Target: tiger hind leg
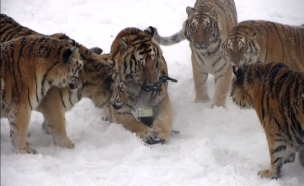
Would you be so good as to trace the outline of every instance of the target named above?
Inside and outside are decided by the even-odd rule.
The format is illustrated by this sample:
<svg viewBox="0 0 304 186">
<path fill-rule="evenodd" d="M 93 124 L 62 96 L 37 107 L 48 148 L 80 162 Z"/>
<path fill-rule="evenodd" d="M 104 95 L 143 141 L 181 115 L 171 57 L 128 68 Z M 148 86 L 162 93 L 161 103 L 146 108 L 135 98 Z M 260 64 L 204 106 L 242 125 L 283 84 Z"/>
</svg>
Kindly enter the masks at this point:
<svg viewBox="0 0 304 186">
<path fill-rule="evenodd" d="M 258 172 L 258 176 L 259 175 L 262 177 L 260 178 L 265 178 L 278 179 L 281 175 L 281 170 L 283 166 L 284 162 L 284 157 L 286 157 L 286 143 L 283 141 L 276 141 L 275 136 L 276 136 L 275 133 L 274 129 L 271 130 L 271 132 L 266 132 L 268 130 L 265 130 L 267 139 L 269 149 L 271 164 L 269 169 L 263 170 Z"/>
<path fill-rule="evenodd" d="M 29 147 L 29 143 L 27 141 L 27 133 L 31 115 L 31 111 L 26 104 L 22 104 L 18 105 L 15 105 L 13 111 L 9 114 L 8 118 L 10 125 L 10 135 L 12 143 L 13 146 L 17 153 L 19 153 L 37 154 L 36 150 Z"/>
</svg>

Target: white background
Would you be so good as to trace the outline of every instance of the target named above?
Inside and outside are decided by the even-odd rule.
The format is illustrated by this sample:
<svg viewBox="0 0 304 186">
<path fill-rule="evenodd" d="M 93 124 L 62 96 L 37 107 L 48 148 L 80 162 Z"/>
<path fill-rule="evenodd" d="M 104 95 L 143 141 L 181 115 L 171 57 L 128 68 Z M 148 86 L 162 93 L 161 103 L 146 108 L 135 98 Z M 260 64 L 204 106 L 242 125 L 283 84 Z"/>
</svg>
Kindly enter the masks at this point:
<svg viewBox="0 0 304 186">
<path fill-rule="evenodd" d="M 89 99 L 84 99 L 75 106 L 66 116 L 68 136 L 76 144 L 75 149 L 70 150 L 61 148 L 54 145 L 50 136 L 44 135 L 40 127 L 43 120 L 41 113 L 33 111 L 30 126 L 31 135 L 28 140 L 39 153 L 35 155 L 13 154 L 9 136 L 9 127 L 7 119 L 1 119 L 1 186 L 98 186 L 161 186 L 165 185 L 174 186 L 230 186 L 299 186 L 304 184 L 304 169 L 297 160 L 292 164 L 284 165 L 282 178 L 278 180 L 261 179 L 257 174 L 259 170 L 268 168 L 270 162 L 265 135 L 254 110 L 242 110 L 234 105 L 229 97 L 227 103 L 227 109 L 219 108 L 210 109 L 211 102 L 200 104 L 194 103 L 194 93 L 190 57 L 189 43 L 185 41 L 173 46 L 162 47 L 169 69 L 169 76 L 178 79 L 178 84 L 170 83 L 169 92 L 174 109 L 175 117 L 173 128 L 180 131 L 181 135 L 174 135 L 168 143 L 163 145 L 146 146 L 133 134 L 125 129 L 119 124 L 105 122 L 101 119 L 104 110 L 95 108 Z M 186 18 L 186 6 L 194 6 L 195 0 L 47 0 L 1 0 L 1 12 L 10 16 L 23 25 L 45 34 L 63 32 L 87 47 L 99 46 L 107 53 L 116 34 L 126 27 L 136 27 L 144 29 L 151 25 L 157 27 L 161 35 L 168 36 L 180 30 L 183 22 Z M 239 21 L 251 19 L 263 19 L 287 24 L 298 25 L 304 23 L 304 0 L 235 0 Z M 213 96 L 214 79 L 211 75 L 208 81 L 210 98 Z"/>
</svg>

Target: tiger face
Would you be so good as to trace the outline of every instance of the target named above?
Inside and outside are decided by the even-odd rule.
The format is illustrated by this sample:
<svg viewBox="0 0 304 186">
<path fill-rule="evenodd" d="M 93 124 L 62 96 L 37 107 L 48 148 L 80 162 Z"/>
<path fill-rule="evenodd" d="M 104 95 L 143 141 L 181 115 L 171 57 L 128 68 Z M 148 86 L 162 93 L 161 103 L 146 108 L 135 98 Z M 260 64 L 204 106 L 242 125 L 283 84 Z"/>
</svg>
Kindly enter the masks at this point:
<svg viewBox="0 0 304 186">
<path fill-rule="evenodd" d="M 133 109 L 132 107 L 128 107 L 126 103 L 127 103 L 129 98 L 125 88 L 125 86 L 124 82 L 119 79 L 118 76 L 112 78 L 115 79 L 111 87 L 112 89 L 112 94 L 110 99 L 108 102 L 109 105 L 113 106 L 114 109 L 119 110 L 119 112 L 123 113 L 124 112 L 129 112 Z"/>
<path fill-rule="evenodd" d="M 241 32 L 236 30 L 232 30 L 234 31 L 231 31 L 229 37 L 223 42 L 222 47 L 223 55 L 226 60 L 233 66 L 237 66 L 248 65 L 254 63 L 258 61 L 260 54 L 260 47 L 255 38 L 255 34 L 253 32 L 253 34 L 249 32 Z"/>
<path fill-rule="evenodd" d="M 125 84 L 130 85 L 137 85 L 141 86 L 145 83 L 149 84 L 154 82 L 158 80 L 160 75 L 161 62 L 160 62 L 162 54 L 161 55 L 161 50 L 153 39 L 153 29 L 154 28 L 150 27 L 144 31 L 137 30 L 134 28 L 128 28 L 121 32 L 124 33 L 129 33 L 130 30 L 135 34 L 129 34 L 119 38 L 119 46 L 113 45 L 111 53 L 115 54 L 120 51 L 113 60 L 115 63 L 115 68 L 119 74 L 120 78 Z M 133 41 L 136 37 L 141 41 L 134 44 Z M 122 58 L 124 60 L 117 60 L 118 57 Z"/>
<path fill-rule="evenodd" d="M 244 75 L 244 71 L 235 66 L 233 66 L 233 72 L 235 75 L 234 79 L 233 80 L 231 91 L 231 95 L 233 102 L 241 108 L 248 109 L 253 108 L 253 101 L 252 101 L 250 89 L 251 87 L 244 86 L 245 82 L 245 80 L 247 80 L 251 79 L 251 81 L 255 81 L 253 77 L 257 74 L 248 74 L 248 76 L 246 78 Z"/>
<path fill-rule="evenodd" d="M 185 24 L 186 32 L 185 34 L 188 40 L 190 41 L 191 45 L 197 49 L 205 50 L 209 47 L 210 43 L 218 42 L 218 39 L 220 35 L 219 24 L 218 20 L 217 19 L 217 10 L 215 7 L 211 8 L 202 8 L 196 9 L 188 6 L 186 9 L 187 15 L 188 13 L 188 18 L 184 24 Z"/>
</svg>

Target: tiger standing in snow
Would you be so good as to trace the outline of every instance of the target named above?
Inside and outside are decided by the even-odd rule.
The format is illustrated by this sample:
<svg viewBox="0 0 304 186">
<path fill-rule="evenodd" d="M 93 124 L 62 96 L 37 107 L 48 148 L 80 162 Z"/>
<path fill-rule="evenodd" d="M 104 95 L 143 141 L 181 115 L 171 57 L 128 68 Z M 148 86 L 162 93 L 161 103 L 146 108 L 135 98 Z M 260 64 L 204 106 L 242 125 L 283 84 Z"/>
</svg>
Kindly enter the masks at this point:
<svg viewBox="0 0 304 186">
<path fill-rule="evenodd" d="M 281 169 L 285 163 L 289 163 L 294 161 L 296 153 L 299 152 L 299 161 L 304 166 L 304 72 L 298 72 L 294 71 L 283 63 L 272 62 L 267 64 L 259 62 L 249 65 L 245 65 L 240 67 L 234 66 L 233 71 L 235 75 L 232 82 L 231 96 L 235 104 L 242 108 L 254 108 L 265 132 L 268 144 L 271 162 L 270 169 L 259 171 L 259 175 L 263 178 L 269 178 L 276 179 L 281 176 Z"/>
<path fill-rule="evenodd" d="M 1 117 L 8 118 L 10 126 L 10 136 L 14 147 L 17 153 L 28 153 L 33 154 L 38 152 L 31 148 L 26 140 L 27 138 L 27 132 L 32 110 L 36 109 L 51 87 L 55 86 L 63 88 L 67 86 L 71 89 L 77 89 L 82 85 L 79 79 L 79 72 L 83 65 L 83 63 L 77 48 L 74 46 L 75 40 L 60 40 L 49 37 L 41 36 L 27 36 L 17 38 L 0 44 L 1 79 L 5 85 L 1 91 Z"/>
<path fill-rule="evenodd" d="M 74 144 L 67 136 L 66 128 L 65 113 L 68 111 L 84 97 L 90 98 L 92 100 L 96 107 L 101 108 L 105 105 L 107 101 L 111 96 L 112 91 L 110 89 L 113 71 L 113 65 L 108 63 L 103 55 L 98 55 L 103 51 L 97 47 L 89 49 L 75 41 L 76 48 L 78 48 L 80 56 L 83 61 L 83 67 L 80 71 L 80 80 L 82 83 L 81 87 L 73 91 L 68 87 L 51 87 L 50 89 L 40 102 L 39 106 L 35 109 L 44 115 L 43 129 L 46 134 L 51 134 L 55 145 L 69 149 L 74 148 Z M 16 38 L 29 35 L 46 36 L 42 34 L 21 25 L 12 18 L 4 14 L 0 14 L 0 41 L 3 42 Z M 62 40 L 71 40 L 68 36 L 62 33 L 51 34 L 50 37 Z"/>
<path fill-rule="evenodd" d="M 188 16 L 184 23 L 181 31 L 169 37 L 161 37 L 156 30 L 154 38 L 162 45 L 172 45 L 180 42 L 186 39 L 190 42 L 191 56 L 193 75 L 195 90 L 195 102 L 209 102 L 209 96 L 207 90 L 207 82 L 208 74 L 213 74 L 215 77 L 215 87 L 212 106 L 220 106 L 225 107 L 226 98 L 229 90 L 232 76 L 232 68 L 222 56 L 221 46 L 223 41 L 227 38 L 229 32 L 237 22 L 237 13 L 234 1 L 232 0 L 197 0 L 193 8 L 188 6 L 186 9 Z"/>
</svg>

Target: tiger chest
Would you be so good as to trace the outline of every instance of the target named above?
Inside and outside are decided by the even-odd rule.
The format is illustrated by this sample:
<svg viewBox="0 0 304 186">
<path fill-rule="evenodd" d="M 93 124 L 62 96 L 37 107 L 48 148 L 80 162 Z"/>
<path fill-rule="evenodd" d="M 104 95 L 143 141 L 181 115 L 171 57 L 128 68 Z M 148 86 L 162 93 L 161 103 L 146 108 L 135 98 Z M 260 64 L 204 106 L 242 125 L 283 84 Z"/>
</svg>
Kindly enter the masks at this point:
<svg viewBox="0 0 304 186">
<path fill-rule="evenodd" d="M 220 68 L 226 65 L 227 64 L 226 60 L 224 60 L 220 54 L 212 55 L 207 55 L 204 53 L 197 50 L 196 50 L 192 57 L 192 62 L 194 66 L 195 67 L 200 71 L 204 73 L 209 73 L 215 75 L 215 74 L 218 70 Z"/>
</svg>

